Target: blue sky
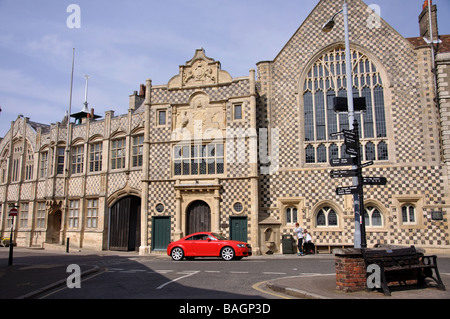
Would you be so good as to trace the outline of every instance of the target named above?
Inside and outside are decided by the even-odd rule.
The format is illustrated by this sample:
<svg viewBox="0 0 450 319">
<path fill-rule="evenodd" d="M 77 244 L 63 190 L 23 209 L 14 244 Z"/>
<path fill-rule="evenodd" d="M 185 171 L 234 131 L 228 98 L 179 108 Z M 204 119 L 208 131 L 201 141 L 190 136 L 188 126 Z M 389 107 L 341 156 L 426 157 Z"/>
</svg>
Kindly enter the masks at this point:
<svg viewBox="0 0 450 319">
<path fill-rule="evenodd" d="M 180 71 L 178 67 L 191 59 L 196 49 L 203 47 L 209 57 L 221 62 L 222 68 L 234 77 L 247 76 L 250 70 L 260 61 L 274 59 L 279 52 L 319 1 L 315 0 L 189 0 L 131 0 L 127 1 L 109 0 L 38 0 L 0 0 L 0 104 L 2 108 L 0 115 L 0 136 L 3 137 L 19 114 L 29 117 L 33 121 L 48 124 L 62 120 L 69 103 L 72 48 L 76 48 L 75 61 L 72 114 L 82 109 L 84 98 L 85 74 L 89 74 L 89 107 L 94 107 L 96 114 L 103 116 L 105 111 L 114 110 L 117 115 L 127 113 L 129 97 L 147 78 L 151 78 L 154 85 L 165 84 Z M 422 8 L 423 0 L 370 0 L 367 4 L 377 4 L 381 9 L 381 17 L 405 37 L 419 36 L 418 16 Z M 450 10 L 450 0 L 433 0 L 438 7 L 439 34 L 450 34 L 450 19 L 446 18 Z M 77 4 L 81 10 L 81 28 L 68 28 L 67 19 L 74 12 L 66 12 L 69 4 Z"/>
</svg>

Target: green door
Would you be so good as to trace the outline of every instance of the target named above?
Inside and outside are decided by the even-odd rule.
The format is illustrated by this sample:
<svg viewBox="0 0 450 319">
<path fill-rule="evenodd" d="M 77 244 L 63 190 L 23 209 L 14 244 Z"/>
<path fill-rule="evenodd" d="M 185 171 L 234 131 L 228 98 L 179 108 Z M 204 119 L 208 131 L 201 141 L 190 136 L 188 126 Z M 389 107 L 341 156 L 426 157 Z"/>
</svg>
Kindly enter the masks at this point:
<svg viewBox="0 0 450 319">
<path fill-rule="evenodd" d="M 166 250 L 168 245 L 170 242 L 170 234 L 171 236 L 170 228 L 171 224 L 170 217 L 153 217 L 152 224 L 152 250 L 162 250 L 162 251 Z"/>
<path fill-rule="evenodd" d="M 247 242 L 248 239 L 247 234 L 247 217 L 230 217 L 230 223 L 231 227 L 230 232 L 230 239 L 245 242 Z"/>
</svg>

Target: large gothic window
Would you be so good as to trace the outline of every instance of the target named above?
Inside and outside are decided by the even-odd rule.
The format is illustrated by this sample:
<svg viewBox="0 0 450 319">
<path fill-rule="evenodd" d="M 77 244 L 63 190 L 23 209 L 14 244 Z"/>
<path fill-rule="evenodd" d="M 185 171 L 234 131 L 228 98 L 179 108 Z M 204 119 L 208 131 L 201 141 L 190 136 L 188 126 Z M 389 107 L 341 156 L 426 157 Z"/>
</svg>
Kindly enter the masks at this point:
<svg viewBox="0 0 450 319">
<path fill-rule="evenodd" d="M 304 124 L 304 146 L 306 163 L 325 163 L 334 158 L 347 157 L 343 138 L 330 136 L 330 134 L 349 128 L 348 113 L 334 113 L 333 97 L 347 97 L 345 50 L 338 47 L 326 53 L 313 64 L 306 77 L 303 88 Z M 384 89 L 379 71 L 367 56 L 355 50 L 351 50 L 353 75 L 353 93 L 355 97 L 366 97 L 367 112 L 356 113 L 355 117 L 359 124 L 359 132 L 361 140 L 361 152 L 363 160 L 388 160 L 388 143 L 386 125 Z"/>
</svg>

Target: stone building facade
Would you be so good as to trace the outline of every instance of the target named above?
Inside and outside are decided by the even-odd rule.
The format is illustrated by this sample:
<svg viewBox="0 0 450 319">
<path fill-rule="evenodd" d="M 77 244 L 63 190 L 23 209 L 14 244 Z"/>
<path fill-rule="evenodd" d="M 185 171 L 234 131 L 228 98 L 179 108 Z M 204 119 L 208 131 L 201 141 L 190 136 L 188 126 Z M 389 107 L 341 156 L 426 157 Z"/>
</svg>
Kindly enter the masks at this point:
<svg viewBox="0 0 450 319">
<path fill-rule="evenodd" d="M 331 33 L 323 33 L 320 28 L 332 15 L 342 9 L 341 1 L 321 0 L 273 61 L 261 61 L 246 76 L 234 78 L 202 49 L 196 50 L 193 58 L 180 66 L 179 73 L 164 85 L 155 85 L 149 80 L 131 95 L 128 113 L 120 116 L 109 110 L 101 120 L 86 112 L 79 123 L 38 124 L 20 115 L 0 144 L 0 213 L 1 236 L 8 238 L 12 220 L 8 215 L 10 205 L 20 206 L 14 230 L 17 243 L 23 246 L 40 246 L 50 243 L 62 245 L 70 238 L 70 245 L 82 248 L 121 250 L 139 250 L 141 254 L 164 250 L 168 243 L 192 232 L 208 230 L 251 243 L 255 254 L 283 253 L 283 235 L 292 235 L 296 221 L 311 233 L 318 249 L 328 251 L 331 247 L 353 246 L 355 228 L 352 196 L 337 196 L 336 187 L 352 185 L 352 178 L 336 179 L 330 178 L 330 160 L 347 156 L 343 139 L 329 135 L 349 127 L 347 114 L 335 114 L 332 104 L 334 96 L 346 96 L 344 36 L 342 15 L 336 16 L 336 25 Z M 430 39 L 427 0 L 419 17 L 420 37 L 405 39 L 360 0 L 349 0 L 350 38 L 354 95 L 366 98 L 367 110 L 356 115 L 360 128 L 362 161 L 373 161 L 374 165 L 364 168 L 364 176 L 384 176 L 389 180 L 387 186 L 364 186 L 366 231 L 368 247 L 378 244 L 414 245 L 433 251 L 446 252 L 450 250 L 449 211 L 450 114 L 449 89 L 450 36 L 440 36 L 437 27 L 437 7 L 432 5 L 433 43 Z"/>
</svg>

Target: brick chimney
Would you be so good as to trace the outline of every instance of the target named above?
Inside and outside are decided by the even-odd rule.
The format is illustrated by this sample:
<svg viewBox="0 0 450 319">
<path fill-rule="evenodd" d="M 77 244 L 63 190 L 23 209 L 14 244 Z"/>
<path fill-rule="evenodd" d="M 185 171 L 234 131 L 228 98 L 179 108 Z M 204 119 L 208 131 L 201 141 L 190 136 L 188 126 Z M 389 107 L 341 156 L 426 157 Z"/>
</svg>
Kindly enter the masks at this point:
<svg viewBox="0 0 450 319">
<path fill-rule="evenodd" d="M 430 41 L 430 30 L 429 13 L 428 0 L 425 0 L 423 5 L 423 9 L 419 17 L 420 32 L 420 36 L 425 38 Z M 431 6 L 431 22 L 433 41 L 438 39 L 438 34 L 437 13 L 437 6 L 432 4 L 432 1 L 430 0 Z"/>
</svg>

